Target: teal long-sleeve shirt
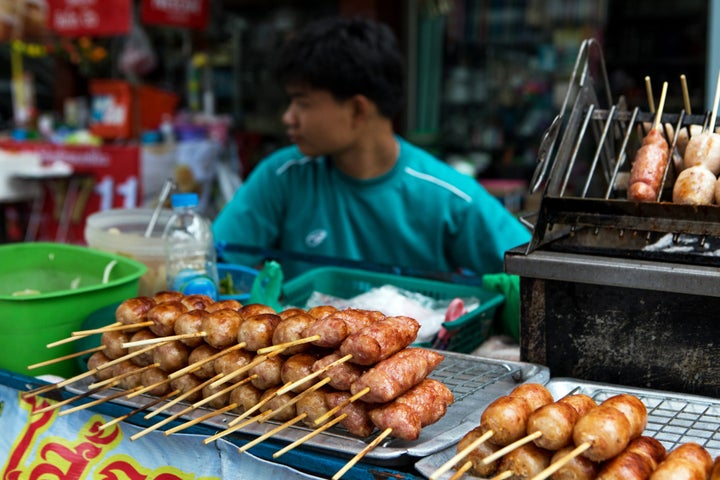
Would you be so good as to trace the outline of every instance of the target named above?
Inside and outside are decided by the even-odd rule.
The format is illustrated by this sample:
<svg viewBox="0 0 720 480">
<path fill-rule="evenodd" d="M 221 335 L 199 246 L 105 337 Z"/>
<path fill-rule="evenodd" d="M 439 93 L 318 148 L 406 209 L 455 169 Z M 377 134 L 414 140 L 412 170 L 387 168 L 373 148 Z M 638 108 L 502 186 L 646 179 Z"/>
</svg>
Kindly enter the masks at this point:
<svg viewBox="0 0 720 480">
<path fill-rule="evenodd" d="M 478 274 L 503 272 L 504 251 L 529 241 L 530 232 L 474 179 L 458 172 L 423 150 L 398 137 L 400 152 L 397 164 L 383 176 L 367 180 L 351 178 L 336 169 L 328 157 L 305 157 L 295 146 L 281 149 L 261 162 L 214 220 L 213 233 L 217 242 L 267 248 L 410 268 L 430 272 L 452 272 L 464 267 Z M 281 259 L 285 278 L 291 278 L 318 265 Z M 262 259 L 247 255 L 227 252 L 225 261 L 256 266 Z"/>
</svg>

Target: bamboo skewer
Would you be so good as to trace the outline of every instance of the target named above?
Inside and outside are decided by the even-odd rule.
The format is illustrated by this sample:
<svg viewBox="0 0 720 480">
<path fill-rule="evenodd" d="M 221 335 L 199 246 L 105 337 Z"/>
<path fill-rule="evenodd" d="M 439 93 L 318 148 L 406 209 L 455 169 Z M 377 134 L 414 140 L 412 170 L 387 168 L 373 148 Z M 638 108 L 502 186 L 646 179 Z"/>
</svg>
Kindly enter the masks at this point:
<svg viewBox="0 0 720 480">
<path fill-rule="evenodd" d="M 220 415 L 237 408 L 238 404 L 236 403 L 232 403 L 220 409 L 213 411 L 207 413 L 199 417 L 193 419 L 181 425 L 172 428 L 164 432 L 165 437 L 175 433 L 207 420 L 215 416 Z"/>
<path fill-rule="evenodd" d="M 211 401 L 220 396 L 233 390 L 238 387 L 251 381 L 259 376 L 255 374 L 247 377 L 238 382 L 231 385 L 223 389 L 218 391 L 207 397 L 193 404 L 193 407 L 198 408 L 203 405 Z"/>
<path fill-rule="evenodd" d="M 648 100 L 649 109 L 651 113 L 655 113 L 654 95 L 653 94 L 651 82 L 649 75 L 644 78 L 645 81 L 647 98 Z"/>
<path fill-rule="evenodd" d="M 331 368 L 347 361 L 351 359 L 353 355 L 349 354 L 312 373 L 280 388 L 274 395 L 278 396 L 288 392 L 301 385 L 309 380 L 313 379 L 320 375 L 324 373 Z"/>
<path fill-rule="evenodd" d="M 259 355 L 254 358 L 250 363 L 242 367 L 237 369 L 221 378 L 212 384 L 211 385 L 212 388 L 217 388 L 221 385 L 233 379 L 268 359 L 281 353 L 284 349 L 276 350 L 266 355 Z"/>
<path fill-rule="evenodd" d="M 528 443 L 541 436 L 543 432 L 537 431 L 531 434 L 524 437 L 508 445 L 485 457 L 481 461 L 482 465 L 487 465 L 506 454 L 518 448 L 523 445 Z"/>
<path fill-rule="evenodd" d="M 430 475 L 429 480 L 436 480 L 461 460 L 468 456 L 473 450 L 486 441 L 495 433 L 491 430 L 490 429 L 442 465 L 434 472 Z"/>
<path fill-rule="evenodd" d="M 56 346 L 68 343 L 86 338 L 86 337 L 92 335 L 90 334 L 86 335 L 80 336 L 72 336 L 53 342 L 47 344 L 45 348 L 52 348 Z"/>
<path fill-rule="evenodd" d="M 503 480 L 508 478 L 512 476 L 513 474 L 513 472 L 509 470 L 507 470 L 497 475 L 490 480 Z"/>
<path fill-rule="evenodd" d="M 370 386 L 365 388 L 341 403 L 334 407 L 324 414 L 316 419 L 313 424 L 318 425 L 322 423 L 346 406 L 360 398 L 366 394 L 370 392 Z"/>
<path fill-rule="evenodd" d="M 222 376 L 222 374 L 218 374 L 210 379 L 198 385 L 183 393 L 174 399 L 167 403 L 161 407 L 145 415 L 144 419 L 149 419 L 161 413 L 168 408 L 176 404 L 195 393 L 201 390 L 208 385 L 213 381 Z"/>
<path fill-rule="evenodd" d="M 472 466 L 472 461 L 468 461 L 464 464 L 458 469 L 456 471 L 449 480 L 459 480 Z"/>
<path fill-rule="evenodd" d="M 81 399 L 85 398 L 94 394 L 107 387 L 101 386 L 87 391 L 72 397 L 58 402 L 32 412 L 33 415 L 40 414 L 56 409 Z"/>
<path fill-rule="evenodd" d="M 689 94 L 686 77 L 684 74 L 680 74 L 680 79 L 684 104 L 685 110 L 688 115 L 692 114 L 690 101 Z"/>
<path fill-rule="evenodd" d="M 257 354 L 260 355 L 267 354 L 279 349 L 283 350 L 293 346 L 299 345 L 312 342 L 320 339 L 322 337 L 319 335 L 315 335 L 313 336 L 304 338 L 270 346 L 262 348 L 257 350 Z"/>
<path fill-rule="evenodd" d="M 533 477 L 531 480 L 542 480 L 546 479 L 565 465 L 574 458 L 581 454 L 593 445 L 589 442 L 584 442 L 549 466 Z"/>
<path fill-rule="evenodd" d="M 62 416 L 94 406 L 127 395 L 130 391 L 124 390 L 120 391 L 106 397 L 105 397 L 65 410 L 62 411 L 57 415 Z"/>
<path fill-rule="evenodd" d="M 72 336 L 78 336 L 83 337 L 95 334 L 100 334 L 108 332 L 120 331 L 134 329 L 138 329 L 142 327 L 150 326 L 154 325 L 152 321 L 147 321 L 145 322 L 136 323 L 130 324 L 125 324 L 117 323 L 95 329 L 76 331 L 71 333 Z"/>
<path fill-rule="evenodd" d="M 186 339 L 204 337 L 208 336 L 206 332 L 194 332 L 196 333 L 179 334 L 177 335 L 165 336 L 147 339 L 128 342 L 122 344 L 122 348 L 130 348 L 140 346 L 151 345 L 156 343 L 160 343 L 168 341 L 172 341 Z"/>
<path fill-rule="evenodd" d="M 292 419 L 287 421 L 281 425 L 269 431 L 244 445 L 238 449 L 239 453 L 242 453 L 265 440 L 270 437 L 283 430 L 297 423 L 306 417 L 307 417 L 307 413 L 303 413 L 298 415 Z"/>
<path fill-rule="evenodd" d="M 159 366 L 159 362 L 145 366 L 141 367 L 135 370 L 131 370 L 117 375 L 108 379 L 93 383 L 88 386 L 88 388 L 102 387 L 109 384 L 121 379 L 126 378 L 133 375 L 140 374 L 145 371 L 151 368 Z"/>
<path fill-rule="evenodd" d="M 211 436 L 203 440 L 203 444 L 207 445 L 209 443 L 223 437 L 257 421 L 262 417 L 266 416 L 270 412 L 268 411 L 251 418 L 247 419 L 243 422 L 238 424 L 230 425 L 226 429 Z M 253 411 L 258 410 L 254 409 Z"/>
<path fill-rule="evenodd" d="M 122 421 L 133 416 L 150 408 L 166 400 L 171 397 L 181 392 L 177 389 L 173 391 L 155 399 L 148 403 L 142 406 L 135 409 L 128 413 L 114 419 L 99 426 L 100 431 L 106 428 Z"/>
<path fill-rule="evenodd" d="M 661 95 L 658 107 L 653 124 L 653 129 L 658 131 L 660 127 L 660 123 L 667 93 L 667 89 L 668 83 L 664 81 L 662 89 Z"/>
<path fill-rule="evenodd" d="M 330 382 L 332 378 L 326 377 L 324 379 L 296 395 L 286 403 L 279 408 L 275 410 L 271 410 L 269 414 L 258 422 L 262 423 L 265 421 L 271 419 L 275 415 L 283 411 L 296 403 L 307 395 L 314 391 L 315 391 Z"/>
<path fill-rule="evenodd" d="M 341 469 L 334 475 L 333 474 L 332 480 L 337 480 L 340 478 L 357 463 L 369 452 L 374 448 L 388 436 L 392 433 L 392 428 L 387 428 L 376 438 L 362 450 L 357 454 Z"/>
<path fill-rule="evenodd" d="M 312 431 L 306 435 L 273 454 L 273 458 L 277 458 L 294 448 L 309 440 L 335 425 L 343 420 L 347 417 L 347 414 L 342 414 L 325 424 L 321 427 Z"/>
<path fill-rule="evenodd" d="M 244 342 L 241 342 L 218 352 L 212 355 L 189 365 L 168 375 L 170 379 L 174 379 L 184 375 L 192 372 L 198 369 L 203 365 L 220 357 L 235 350 L 241 349 L 248 345 Z"/>
<path fill-rule="evenodd" d="M 173 381 L 169 378 L 167 378 L 150 385 L 144 386 L 140 389 L 128 395 L 126 398 L 131 399 L 163 385 Z"/>
<path fill-rule="evenodd" d="M 60 362 L 69 359 L 75 358 L 89 353 L 93 353 L 104 350 L 107 347 L 104 345 L 100 345 L 100 346 L 88 349 L 83 351 L 77 352 L 45 361 L 34 364 L 27 367 L 30 370 L 41 367 Z"/>
</svg>

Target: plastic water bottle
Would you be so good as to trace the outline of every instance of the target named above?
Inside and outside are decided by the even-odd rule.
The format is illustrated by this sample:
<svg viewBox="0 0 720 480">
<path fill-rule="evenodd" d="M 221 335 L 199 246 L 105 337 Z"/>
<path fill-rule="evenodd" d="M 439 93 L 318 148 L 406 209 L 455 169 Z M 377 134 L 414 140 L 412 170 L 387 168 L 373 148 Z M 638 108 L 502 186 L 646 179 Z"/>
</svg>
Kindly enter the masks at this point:
<svg viewBox="0 0 720 480">
<path fill-rule="evenodd" d="M 218 296 L 218 278 L 216 253 L 210 221 L 198 212 L 198 195 L 194 193 L 172 194 L 171 200 L 173 209 L 173 213 L 163 233 L 166 257 L 167 283 L 168 289 L 181 292 L 187 295 L 194 294 L 206 294 L 216 301 Z"/>
</svg>

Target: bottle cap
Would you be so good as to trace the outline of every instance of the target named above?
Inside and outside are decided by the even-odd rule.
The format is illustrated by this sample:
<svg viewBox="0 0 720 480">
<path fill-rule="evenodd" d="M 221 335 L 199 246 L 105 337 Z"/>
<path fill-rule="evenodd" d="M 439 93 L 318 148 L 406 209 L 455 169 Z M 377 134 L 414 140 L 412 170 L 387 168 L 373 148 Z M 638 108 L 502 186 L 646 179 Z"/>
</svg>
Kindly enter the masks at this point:
<svg viewBox="0 0 720 480">
<path fill-rule="evenodd" d="M 176 193 L 171 196 L 171 201 L 172 207 L 180 207 L 197 206 L 199 203 L 199 199 L 197 193 Z"/>
</svg>

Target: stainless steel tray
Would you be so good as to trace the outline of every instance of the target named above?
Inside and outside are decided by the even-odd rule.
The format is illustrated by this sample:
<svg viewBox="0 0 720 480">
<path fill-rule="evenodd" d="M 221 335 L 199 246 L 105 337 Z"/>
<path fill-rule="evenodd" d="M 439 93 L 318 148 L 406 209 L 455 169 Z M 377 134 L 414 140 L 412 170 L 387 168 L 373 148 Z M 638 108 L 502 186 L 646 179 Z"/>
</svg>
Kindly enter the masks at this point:
<svg viewBox="0 0 720 480">
<path fill-rule="evenodd" d="M 533 364 L 498 360 L 444 351 L 445 359 L 429 376 L 446 384 L 454 394 L 455 400 L 443 417 L 437 422 L 424 428 L 418 440 L 410 441 L 388 438 L 362 458 L 364 462 L 386 465 L 413 462 L 420 457 L 426 457 L 457 443 L 463 435 L 476 426 L 479 421 L 479 413 L 496 398 L 505 394 L 520 383 L 546 383 L 549 379 L 549 370 L 545 367 Z M 304 443 L 302 448 L 318 449 L 345 456 L 351 457 L 362 450 L 374 439 L 376 434 L 366 438 L 360 438 L 350 435 L 344 428 L 334 427 Z M 272 439 L 292 442 L 304 436 L 311 430 L 301 426 L 292 426 L 273 435 Z M 276 427 L 278 423 L 269 421 L 261 424 L 255 423 L 237 431 L 239 433 L 259 436 Z M 221 414 L 206 420 L 202 424 L 223 430 L 238 415 L 232 414 Z M 137 408 L 150 403 L 155 397 L 141 395 L 129 400 L 122 397 L 111 401 L 117 404 Z M 156 417 L 158 421 L 187 407 L 188 403 L 178 402 Z M 87 379 L 70 385 L 68 390 L 80 393 L 86 392 L 92 380 Z M 201 407 L 180 418 L 186 420 L 195 419 L 212 411 Z M 109 388 L 93 396 L 97 398 L 109 396 L 118 389 Z M 149 410 L 160 408 L 162 403 Z"/>
<path fill-rule="evenodd" d="M 629 393 L 641 398 L 648 410 L 648 422 L 644 435 L 654 437 L 670 450 L 683 443 L 694 442 L 704 446 L 713 457 L 720 455 L 720 399 L 655 390 L 606 384 L 570 378 L 554 378 L 545 384 L 556 400 L 571 393 L 583 393 L 589 395 L 599 403 L 608 398 L 619 393 Z M 456 444 L 441 451 L 424 458 L 417 462 L 415 466 L 417 471 L 427 478 L 457 453 Z M 440 478 L 449 478 L 454 474 L 452 470 Z M 469 475 L 464 478 L 478 478 Z"/>
</svg>

